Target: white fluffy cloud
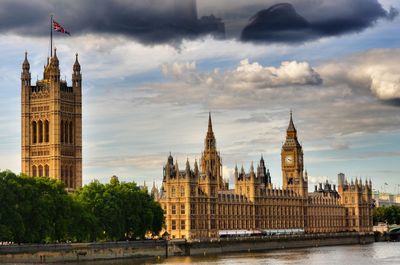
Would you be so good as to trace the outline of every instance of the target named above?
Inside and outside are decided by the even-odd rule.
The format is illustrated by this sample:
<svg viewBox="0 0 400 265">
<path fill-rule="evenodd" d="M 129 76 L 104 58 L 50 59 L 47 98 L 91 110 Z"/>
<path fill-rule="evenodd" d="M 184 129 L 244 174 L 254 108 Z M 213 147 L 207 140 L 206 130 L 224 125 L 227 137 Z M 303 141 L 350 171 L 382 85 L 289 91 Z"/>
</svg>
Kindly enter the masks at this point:
<svg viewBox="0 0 400 265">
<path fill-rule="evenodd" d="M 170 75 L 183 81 L 191 83 L 195 80 L 200 84 L 211 86 L 216 86 L 229 85 L 233 88 L 237 89 L 256 88 L 270 88 L 297 85 L 301 86 L 306 85 L 318 85 L 322 83 L 322 80 L 318 73 L 306 62 L 286 61 L 282 62 L 279 67 L 265 67 L 257 62 L 250 63 L 248 59 L 243 59 L 235 69 L 221 72 L 217 69 L 210 73 L 201 73 L 197 71 L 195 62 L 186 62 L 180 63 L 176 62 L 171 64 L 162 64 L 161 69 L 162 73 L 166 76 Z"/>
<path fill-rule="evenodd" d="M 400 58 L 400 49 L 376 49 L 347 58 L 343 58 L 339 61 L 330 62 L 319 67 L 318 70 L 327 82 L 338 85 L 342 83 L 346 84 L 355 91 L 360 92 L 368 92 L 368 88 L 378 99 L 387 100 L 400 99 L 400 73 L 398 69 Z"/>
<path fill-rule="evenodd" d="M 319 75 L 307 62 L 285 61 L 278 67 L 264 67 L 256 62 L 250 63 L 248 59 L 243 59 L 237 69 L 227 74 L 232 76 L 235 82 L 253 83 L 258 84 L 257 87 L 263 88 L 296 85 L 319 85 L 322 81 Z"/>
</svg>

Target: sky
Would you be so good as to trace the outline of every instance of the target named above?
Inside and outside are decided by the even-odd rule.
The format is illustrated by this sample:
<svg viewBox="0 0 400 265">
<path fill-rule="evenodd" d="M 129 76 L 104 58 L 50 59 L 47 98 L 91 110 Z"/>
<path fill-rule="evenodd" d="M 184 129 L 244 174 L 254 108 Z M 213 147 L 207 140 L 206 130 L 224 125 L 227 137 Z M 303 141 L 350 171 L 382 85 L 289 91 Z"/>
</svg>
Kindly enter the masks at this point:
<svg viewBox="0 0 400 265">
<path fill-rule="evenodd" d="M 83 76 L 83 183 L 90 183 L 94 178 L 106 183 L 113 174 L 122 180 L 161 185 L 163 168 L 170 151 L 182 168 L 187 159 L 192 163 L 200 158 L 207 129 L 208 113 L 212 113 L 213 127 L 223 162 L 223 174 L 232 184 L 235 164 L 249 170 L 252 161 L 257 164 L 262 154 L 276 186 L 281 186 L 280 152 L 291 110 L 303 149 L 305 166 L 309 175 L 309 187 L 326 180 L 336 183 L 338 173 L 343 172 L 349 178 L 371 179 L 375 190 L 397 192 L 400 184 L 400 17 L 400 2 L 396 0 L 289 0 L 284 3 L 272 0 L 197 0 L 194 9 L 190 0 L 83 1 L 3 0 L 0 4 L 0 125 L 0 168 L 20 172 L 20 75 L 24 52 L 28 52 L 33 82 L 42 77 L 43 66 L 49 53 L 49 14 L 69 32 L 71 36 L 55 32 L 53 41 L 60 61 L 61 74 L 70 84 L 73 61 L 78 52 Z"/>
</svg>

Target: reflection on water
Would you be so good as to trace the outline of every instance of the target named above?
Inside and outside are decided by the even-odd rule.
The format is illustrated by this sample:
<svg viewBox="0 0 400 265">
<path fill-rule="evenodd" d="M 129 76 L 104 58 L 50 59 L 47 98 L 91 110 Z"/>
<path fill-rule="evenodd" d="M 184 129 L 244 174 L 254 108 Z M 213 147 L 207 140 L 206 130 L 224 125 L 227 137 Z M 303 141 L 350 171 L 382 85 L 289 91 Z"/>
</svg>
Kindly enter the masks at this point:
<svg viewBox="0 0 400 265">
<path fill-rule="evenodd" d="M 189 264 L 204 265 L 208 264 L 217 265 L 229 265 L 246 264 L 257 265 L 261 264 L 276 265 L 289 265 L 293 264 L 300 265 L 354 265 L 384 265 L 388 264 L 393 265 L 400 265 L 400 243 L 390 242 L 381 242 L 367 245 L 338 246 L 287 250 L 270 251 L 251 253 L 243 253 L 225 254 L 213 256 L 183 257 L 173 257 L 163 260 L 150 260 L 146 261 L 140 260 L 125 260 L 86 262 L 78 264 L 83 265 L 125 265 L 148 264 Z"/>
</svg>

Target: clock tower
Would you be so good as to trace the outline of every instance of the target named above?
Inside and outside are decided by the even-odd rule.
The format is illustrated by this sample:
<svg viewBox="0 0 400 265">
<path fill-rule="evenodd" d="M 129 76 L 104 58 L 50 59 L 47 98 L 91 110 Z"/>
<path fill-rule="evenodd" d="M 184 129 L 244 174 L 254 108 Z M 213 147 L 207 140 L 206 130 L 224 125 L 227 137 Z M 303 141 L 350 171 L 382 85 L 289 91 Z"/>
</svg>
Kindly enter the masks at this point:
<svg viewBox="0 0 400 265">
<path fill-rule="evenodd" d="M 289 125 L 287 129 L 286 140 L 282 147 L 281 156 L 281 161 L 283 184 L 283 188 L 292 190 L 302 196 L 307 196 L 308 191 L 308 187 L 307 180 L 303 174 L 304 167 L 302 147 L 298 141 L 297 136 L 297 132 L 293 122 L 292 113 L 290 111 L 290 118 Z"/>
</svg>

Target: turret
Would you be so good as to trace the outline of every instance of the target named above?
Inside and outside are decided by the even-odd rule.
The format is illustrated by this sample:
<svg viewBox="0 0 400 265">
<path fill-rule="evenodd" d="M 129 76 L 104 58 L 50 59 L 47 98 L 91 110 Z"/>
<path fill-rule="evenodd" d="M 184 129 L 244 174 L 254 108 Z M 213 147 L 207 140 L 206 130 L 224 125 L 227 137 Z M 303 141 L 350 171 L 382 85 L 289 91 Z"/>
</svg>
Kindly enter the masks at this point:
<svg viewBox="0 0 400 265">
<path fill-rule="evenodd" d="M 290 111 L 290 119 L 289 124 L 287 130 L 287 137 L 296 138 L 297 138 L 297 131 L 294 125 L 292 115 L 292 111 Z"/>
<path fill-rule="evenodd" d="M 73 87 L 80 87 L 81 85 L 81 67 L 78 60 L 78 55 L 76 52 L 76 57 L 75 62 L 73 66 L 73 72 L 72 77 Z"/>
<path fill-rule="evenodd" d="M 238 170 L 237 163 L 235 166 L 234 177 L 235 185 L 237 183 L 239 175 Z"/>
<path fill-rule="evenodd" d="M 195 159 L 194 169 L 194 173 L 195 177 L 198 177 L 199 175 L 199 170 L 198 166 L 197 159 Z"/>
<path fill-rule="evenodd" d="M 189 161 L 187 158 L 185 172 L 186 173 L 186 177 L 189 178 L 190 178 L 191 172 Z"/>
<path fill-rule="evenodd" d="M 58 83 L 60 79 L 60 75 L 59 62 L 56 51 L 56 47 L 54 50 L 54 56 L 50 58 L 50 60 L 45 68 L 44 75 L 43 79 L 52 81 L 53 82 Z"/>
<path fill-rule="evenodd" d="M 22 87 L 26 86 L 30 86 L 31 81 L 30 66 L 27 56 L 27 52 L 25 52 L 25 57 L 23 62 L 22 67 L 21 77 Z"/>
<path fill-rule="evenodd" d="M 178 162 L 176 159 L 175 166 L 176 176 L 175 176 L 177 180 L 179 177 L 179 171 Z"/>
<path fill-rule="evenodd" d="M 253 161 L 251 162 L 250 171 L 250 178 L 253 182 L 255 179 L 255 175 Z"/>
<path fill-rule="evenodd" d="M 271 175 L 269 169 L 267 169 L 266 178 L 266 185 L 271 186 L 272 181 L 271 180 Z"/>
</svg>

